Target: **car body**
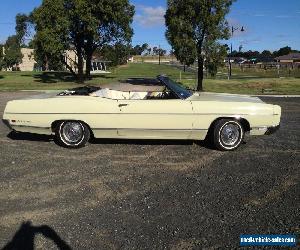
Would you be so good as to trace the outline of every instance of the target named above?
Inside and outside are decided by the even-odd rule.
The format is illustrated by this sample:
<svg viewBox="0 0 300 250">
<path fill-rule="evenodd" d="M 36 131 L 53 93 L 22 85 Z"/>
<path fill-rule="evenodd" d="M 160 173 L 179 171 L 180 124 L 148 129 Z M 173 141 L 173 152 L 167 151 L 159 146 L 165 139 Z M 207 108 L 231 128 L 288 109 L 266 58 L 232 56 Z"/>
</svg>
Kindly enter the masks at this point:
<svg viewBox="0 0 300 250">
<path fill-rule="evenodd" d="M 228 150 L 236 149 L 248 131 L 251 135 L 261 135 L 273 133 L 280 126 L 281 108 L 277 105 L 267 104 L 256 97 L 228 94 L 193 92 L 184 88 L 165 76 L 158 76 L 157 81 L 162 87 L 164 91 L 152 92 L 142 92 L 118 91 L 107 89 L 105 94 L 103 89 L 91 88 L 85 93 L 76 94 L 76 90 L 71 90 L 55 95 L 46 95 L 8 102 L 3 115 L 3 121 L 8 127 L 15 131 L 59 136 L 62 131 L 57 130 L 62 123 L 70 122 L 69 127 L 80 125 L 70 130 L 65 128 L 65 132 L 78 133 L 88 130 L 88 136 L 92 135 L 96 138 L 156 139 L 178 139 L 203 140 L 208 137 L 209 133 L 214 133 L 213 137 L 221 137 L 223 132 L 218 134 L 214 127 L 219 123 L 230 121 L 234 123 L 224 128 L 228 132 L 239 134 L 239 144 L 219 149 Z M 81 146 L 81 143 L 74 145 L 62 142 L 65 146 L 76 147 Z M 92 94 L 100 91 L 101 95 L 96 96 Z"/>
</svg>

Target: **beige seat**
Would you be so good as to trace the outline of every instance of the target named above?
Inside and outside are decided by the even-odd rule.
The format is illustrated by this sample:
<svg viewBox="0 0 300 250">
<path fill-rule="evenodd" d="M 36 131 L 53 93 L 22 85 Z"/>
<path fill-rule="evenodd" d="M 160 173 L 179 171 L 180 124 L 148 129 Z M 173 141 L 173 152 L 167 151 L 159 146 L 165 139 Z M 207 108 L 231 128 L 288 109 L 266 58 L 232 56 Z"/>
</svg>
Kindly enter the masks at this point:
<svg viewBox="0 0 300 250">
<path fill-rule="evenodd" d="M 127 99 L 136 100 L 140 100 L 145 99 L 148 94 L 148 92 L 135 92 L 123 91 L 113 90 L 106 88 L 105 89 L 101 89 L 89 95 L 93 96 L 117 100 L 129 100 Z"/>
</svg>

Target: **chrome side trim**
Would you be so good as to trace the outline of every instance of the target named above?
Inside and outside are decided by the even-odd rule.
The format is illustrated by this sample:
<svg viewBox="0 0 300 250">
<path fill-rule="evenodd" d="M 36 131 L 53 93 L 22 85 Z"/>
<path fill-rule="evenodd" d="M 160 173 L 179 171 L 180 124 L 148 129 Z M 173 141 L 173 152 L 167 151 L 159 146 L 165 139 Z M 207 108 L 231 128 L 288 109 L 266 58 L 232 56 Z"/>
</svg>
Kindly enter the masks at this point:
<svg viewBox="0 0 300 250">
<path fill-rule="evenodd" d="M 35 128 L 46 129 L 50 129 L 50 127 L 43 127 L 35 126 L 21 125 L 17 125 L 11 124 L 12 127 L 16 127 L 31 128 Z"/>
<path fill-rule="evenodd" d="M 161 131 L 206 131 L 209 129 L 156 129 L 140 128 L 90 128 L 93 130 L 144 130 Z"/>
<path fill-rule="evenodd" d="M 267 115 L 273 116 L 273 114 L 236 114 L 208 113 L 15 113 L 7 112 L 6 114 L 26 115 L 209 115 L 228 116 L 234 117 L 245 116 L 269 116 Z"/>
</svg>

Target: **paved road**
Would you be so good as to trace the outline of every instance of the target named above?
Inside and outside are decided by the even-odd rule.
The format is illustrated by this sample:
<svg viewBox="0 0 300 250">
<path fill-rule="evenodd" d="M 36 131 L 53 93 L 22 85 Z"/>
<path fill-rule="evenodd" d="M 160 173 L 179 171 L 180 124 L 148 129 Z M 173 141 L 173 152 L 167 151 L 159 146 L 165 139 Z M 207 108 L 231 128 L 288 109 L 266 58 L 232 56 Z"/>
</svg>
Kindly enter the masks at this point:
<svg viewBox="0 0 300 250">
<path fill-rule="evenodd" d="M 272 103 L 280 104 L 283 108 L 282 128 L 276 135 L 251 139 L 235 152 L 221 152 L 187 142 L 109 141 L 98 141 L 82 149 L 75 151 L 58 147 L 49 137 L 24 135 L 7 137 L 8 131 L 1 123 L 0 128 L 0 246 L 32 246 L 33 238 L 37 249 L 80 249 L 158 249 L 237 248 L 240 234 L 275 233 L 300 233 L 299 225 L 300 217 L 300 174 L 300 98 L 270 98 L 265 100 Z M 27 95 L 29 93 L 0 93 L 0 108 L 1 114 L 7 100 Z"/>
</svg>

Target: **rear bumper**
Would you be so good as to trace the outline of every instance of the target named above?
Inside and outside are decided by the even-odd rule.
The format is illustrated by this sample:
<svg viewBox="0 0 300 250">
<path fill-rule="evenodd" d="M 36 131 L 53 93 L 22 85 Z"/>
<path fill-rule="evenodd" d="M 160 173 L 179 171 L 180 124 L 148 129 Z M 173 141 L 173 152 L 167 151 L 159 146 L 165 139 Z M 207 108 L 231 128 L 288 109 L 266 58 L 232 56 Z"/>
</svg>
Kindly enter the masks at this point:
<svg viewBox="0 0 300 250">
<path fill-rule="evenodd" d="M 9 120 L 3 119 L 2 118 L 2 122 L 11 130 L 13 130 L 13 129 L 10 125 Z"/>
<path fill-rule="evenodd" d="M 270 127 L 268 127 L 266 133 L 265 131 L 265 135 L 270 135 L 275 133 L 275 132 L 279 130 L 280 127 L 280 123 L 279 125 Z"/>
</svg>

